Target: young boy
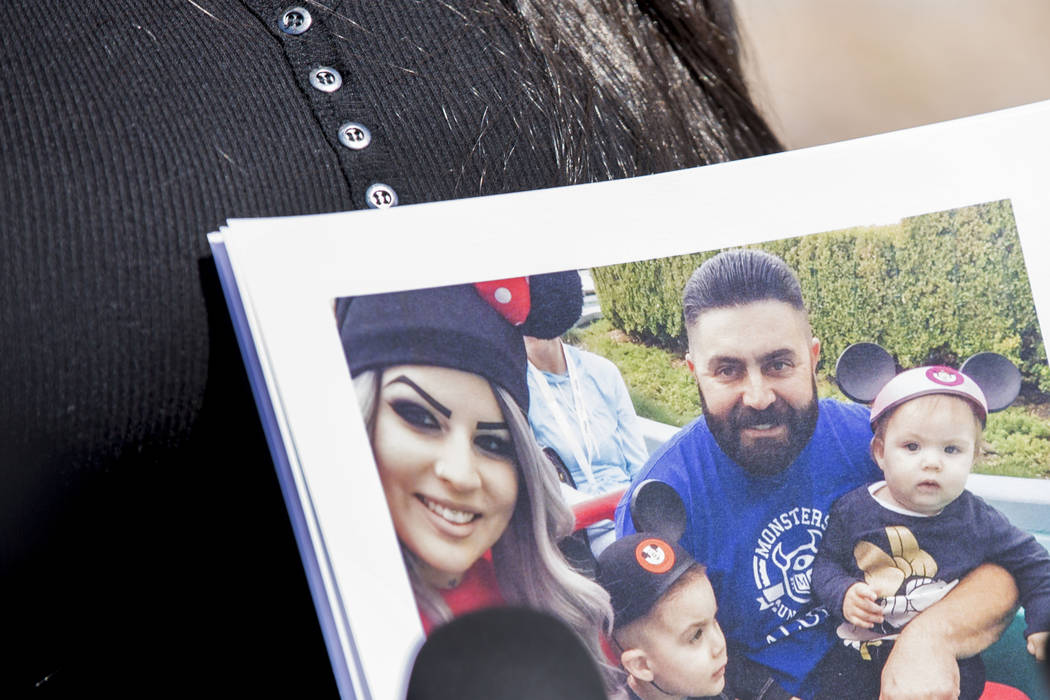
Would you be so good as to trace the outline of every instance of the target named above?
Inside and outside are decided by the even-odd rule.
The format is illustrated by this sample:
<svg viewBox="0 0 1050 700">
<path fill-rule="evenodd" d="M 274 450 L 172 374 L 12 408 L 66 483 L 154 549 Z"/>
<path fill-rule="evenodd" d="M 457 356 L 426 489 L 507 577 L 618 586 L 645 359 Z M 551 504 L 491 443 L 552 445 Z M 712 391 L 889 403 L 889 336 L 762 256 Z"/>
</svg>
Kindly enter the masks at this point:
<svg viewBox="0 0 1050 700">
<path fill-rule="evenodd" d="M 984 393 L 975 381 L 960 371 L 945 367 L 918 367 L 895 376 L 879 391 L 872 405 L 871 420 L 874 434 L 870 449 L 886 480 L 849 492 L 834 504 L 813 571 L 813 594 L 836 616 L 845 620 L 836 630 L 842 642 L 825 662 L 821 698 L 878 698 L 882 666 L 900 629 L 922 611 L 945 596 L 963 576 L 984 562 L 995 562 L 1009 570 L 1017 581 L 1026 615 L 1028 650 L 1041 661 L 1050 625 L 1050 554 L 1030 536 L 1010 524 L 1003 515 L 964 489 L 976 457 L 988 408 Z M 959 661 L 961 698 L 979 698 L 984 684 L 984 668 L 979 656 Z"/>
<path fill-rule="evenodd" d="M 612 644 L 627 675 L 628 692 L 632 700 L 680 700 L 691 697 L 713 697 L 727 700 L 730 696 L 724 693 L 727 656 L 725 639 L 715 618 L 716 608 L 714 593 L 703 566 L 697 564 L 685 550 L 655 534 L 638 533 L 617 540 L 603 551 L 599 559 L 598 581 L 609 592 L 614 612 Z"/>
</svg>

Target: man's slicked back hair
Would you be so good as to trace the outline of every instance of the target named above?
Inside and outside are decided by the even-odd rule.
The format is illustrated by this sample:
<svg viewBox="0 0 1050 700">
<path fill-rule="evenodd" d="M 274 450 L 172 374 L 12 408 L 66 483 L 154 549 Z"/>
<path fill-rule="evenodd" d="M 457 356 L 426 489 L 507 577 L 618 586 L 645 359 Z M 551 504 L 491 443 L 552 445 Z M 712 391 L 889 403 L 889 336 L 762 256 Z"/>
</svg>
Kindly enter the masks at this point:
<svg viewBox="0 0 1050 700">
<path fill-rule="evenodd" d="M 709 259 L 693 272 L 685 287 L 683 294 L 683 310 L 686 326 L 691 327 L 703 312 L 711 309 L 733 307 L 766 300 L 780 301 L 806 313 L 799 282 L 793 271 L 781 258 L 765 252 L 753 249 L 733 249 L 721 253 Z"/>
</svg>

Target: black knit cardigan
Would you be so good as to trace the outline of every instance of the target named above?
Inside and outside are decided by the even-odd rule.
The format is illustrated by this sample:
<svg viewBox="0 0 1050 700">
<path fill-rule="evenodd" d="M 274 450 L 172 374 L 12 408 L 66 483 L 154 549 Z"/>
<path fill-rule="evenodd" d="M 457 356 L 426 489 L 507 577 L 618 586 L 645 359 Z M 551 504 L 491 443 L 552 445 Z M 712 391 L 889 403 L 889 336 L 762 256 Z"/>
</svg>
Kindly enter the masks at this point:
<svg viewBox="0 0 1050 700">
<path fill-rule="evenodd" d="M 536 81 L 537 62 L 517 30 L 472 14 L 472 3 L 417 0 L 302 2 L 312 17 L 306 32 L 286 34 L 281 19 L 295 2 L 204 0 L 73 0 L 5 3 L 0 96 L 3 129 L 0 216 L 3 243 L 0 308 L 0 524 L 4 635 L 18 653 L 4 660 L 3 685 L 62 694 L 152 695 L 159 691 L 315 696 L 335 693 L 320 631 L 204 238 L 228 218 L 304 214 L 363 208 L 370 184 L 387 183 L 403 204 L 562 185 L 545 95 L 522 87 Z M 345 147 L 338 137 L 347 121 L 367 127 L 372 139 L 364 150 Z M 330 68 L 341 76 L 340 88 L 329 93 L 311 86 L 310 75 L 315 68 Z"/>
</svg>

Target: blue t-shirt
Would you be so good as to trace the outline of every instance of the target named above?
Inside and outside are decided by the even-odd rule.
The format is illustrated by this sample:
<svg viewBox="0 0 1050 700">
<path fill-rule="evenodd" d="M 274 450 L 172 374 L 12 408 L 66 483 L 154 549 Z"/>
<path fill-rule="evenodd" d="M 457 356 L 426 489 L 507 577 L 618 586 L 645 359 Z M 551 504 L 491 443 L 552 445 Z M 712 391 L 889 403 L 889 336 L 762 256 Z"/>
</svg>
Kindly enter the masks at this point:
<svg viewBox="0 0 1050 700">
<path fill-rule="evenodd" d="M 880 473 L 869 454 L 871 434 L 867 407 L 826 399 L 819 402 L 818 420 L 813 436 L 795 461 L 780 473 L 769 477 L 749 474 L 721 450 L 701 417 L 684 428 L 652 456 L 634 482 L 653 478 L 670 484 L 683 499 L 689 520 L 680 544 L 707 568 L 719 609 L 718 619 L 733 650 L 774 670 L 784 690 L 806 697 L 816 690 L 802 682 L 830 648 L 833 632 L 826 610 L 811 601 L 812 565 L 834 501 L 848 491 L 879 478 Z M 615 511 L 618 535 L 635 532 L 628 509 L 630 489 Z"/>
</svg>

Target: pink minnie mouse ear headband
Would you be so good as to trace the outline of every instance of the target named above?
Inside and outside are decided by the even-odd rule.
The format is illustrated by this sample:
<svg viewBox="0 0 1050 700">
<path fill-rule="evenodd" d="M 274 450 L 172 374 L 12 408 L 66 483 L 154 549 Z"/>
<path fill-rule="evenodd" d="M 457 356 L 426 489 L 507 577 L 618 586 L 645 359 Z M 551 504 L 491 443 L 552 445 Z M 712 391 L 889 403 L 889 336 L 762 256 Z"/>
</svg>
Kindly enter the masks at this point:
<svg viewBox="0 0 1050 700">
<path fill-rule="evenodd" d="M 889 410 L 911 399 L 927 394 L 946 394 L 959 396 L 968 400 L 978 407 L 983 423 L 988 413 L 1002 410 L 1009 406 L 1019 393 L 1021 381 L 1020 373 L 1010 360 L 996 353 L 986 352 L 976 354 L 967 359 L 959 370 L 944 366 L 927 366 L 915 368 L 896 374 L 896 363 L 886 350 L 874 343 L 859 343 L 847 347 L 839 357 L 835 370 L 836 380 L 843 393 L 852 400 L 862 403 L 871 403 L 870 421 L 872 425 Z"/>
</svg>

